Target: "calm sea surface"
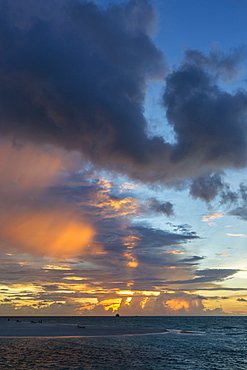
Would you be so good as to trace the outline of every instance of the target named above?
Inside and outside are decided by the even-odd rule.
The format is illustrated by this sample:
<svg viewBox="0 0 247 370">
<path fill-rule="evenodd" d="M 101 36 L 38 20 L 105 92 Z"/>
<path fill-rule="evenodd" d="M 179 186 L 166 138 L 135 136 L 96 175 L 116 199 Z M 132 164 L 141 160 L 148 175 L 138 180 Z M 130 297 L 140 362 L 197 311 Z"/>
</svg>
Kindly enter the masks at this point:
<svg viewBox="0 0 247 370">
<path fill-rule="evenodd" d="M 43 323 L 67 323 L 83 325 L 147 327 L 166 329 L 173 329 L 168 334 L 157 334 L 103 337 L 33 338 L 0 338 L 0 369 L 116 369 L 196 369 L 200 370 L 207 369 L 247 369 L 247 317 L 118 317 L 43 317 Z M 179 334 L 179 330 L 201 332 L 190 334 Z M 8 319 L 0 317 L 0 325 Z M 25 317 L 25 321 L 34 319 Z"/>
</svg>

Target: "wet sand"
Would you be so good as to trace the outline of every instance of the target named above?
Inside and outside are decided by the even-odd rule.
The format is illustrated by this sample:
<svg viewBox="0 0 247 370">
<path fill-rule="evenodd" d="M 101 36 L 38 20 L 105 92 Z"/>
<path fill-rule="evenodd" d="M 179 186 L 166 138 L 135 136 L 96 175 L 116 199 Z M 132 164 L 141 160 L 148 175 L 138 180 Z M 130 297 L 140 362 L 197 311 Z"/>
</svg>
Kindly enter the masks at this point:
<svg viewBox="0 0 247 370">
<path fill-rule="evenodd" d="M 160 333 L 164 333 L 168 331 L 165 329 L 142 328 L 114 327 L 92 326 L 87 325 L 81 326 L 70 324 L 50 324 L 34 322 L 35 323 L 27 322 L 22 322 L 8 321 L 0 325 L 0 337 L 53 337 L 86 336 L 101 336 L 124 335 L 134 335 L 143 334 Z"/>
</svg>

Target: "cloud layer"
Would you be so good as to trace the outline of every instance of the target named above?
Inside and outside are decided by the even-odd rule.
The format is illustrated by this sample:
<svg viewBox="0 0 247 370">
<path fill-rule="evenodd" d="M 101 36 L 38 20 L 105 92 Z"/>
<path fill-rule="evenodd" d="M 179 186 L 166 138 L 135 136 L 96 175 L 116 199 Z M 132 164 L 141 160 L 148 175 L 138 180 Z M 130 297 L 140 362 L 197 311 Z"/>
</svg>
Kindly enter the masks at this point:
<svg viewBox="0 0 247 370">
<path fill-rule="evenodd" d="M 176 212 L 175 205 L 160 191 L 154 196 L 154 189 L 164 190 L 163 184 L 178 189 L 189 189 L 191 197 L 203 200 L 209 204 L 214 200 L 233 209 L 227 213 L 218 212 L 203 218 L 204 221 L 227 215 L 237 216 L 246 221 L 247 186 L 242 182 L 234 192 L 224 178 L 224 170 L 246 168 L 246 133 L 247 93 L 244 89 L 231 92 L 224 90 L 226 84 L 238 77 L 241 71 L 240 64 L 245 55 L 245 48 L 231 49 L 227 54 L 213 46 L 207 55 L 197 50 L 186 50 L 182 62 L 169 71 L 165 56 L 155 43 L 157 16 L 153 0 L 132 0 L 104 7 L 98 2 L 82 0 L 0 0 L 0 178 L 0 210 L 1 298 L 0 313 L 18 311 L 27 314 L 110 314 L 117 309 L 121 314 L 194 315 L 217 313 L 222 315 L 223 310 L 207 311 L 211 301 L 227 298 L 218 294 L 221 289 L 236 291 L 241 288 L 226 288 L 225 281 L 240 271 L 236 268 L 205 267 L 206 257 L 194 249 L 201 240 L 197 233 L 184 221 L 180 204 L 180 225 L 165 223 L 168 217 L 174 218 Z M 174 135 L 170 142 L 155 134 L 151 137 L 149 123 L 145 117 L 146 95 L 149 86 L 157 81 L 164 86 L 159 100 L 167 119 L 163 124 Z M 234 299 L 239 302 L 245 302 L 244 288 Z M 204 291 L 218 290 L 217 297 L 203 296 Z M 105 179 L 107 171 L 114 173 L 114 181 Z M 232 236 L 244 236 L 244 233 L 231 233 Z"/>
<path fill-rule="evenodd" d="M 244 54 L 243 49 L 234 49 L 228 54 L 214 48 L 207 57 L 197 50 L 187 51 L 181 65 L 167 76 L 168 70 L 164 56 L 152 39 L 156 18 L 154 4 L 147 0 L 133 0 L 104 8 L 91 1 L 47 1 L 0 1 L 1 13 L 0 24 L 2 61 L 0 67 L 0 93 L 1 101 L 0 112 L 0 133 L 14 139 L 53 145 L 80 152 L 97 167 L 122 173 L 145 182 L 167 182 L 197 176 L 222 167 L 246 167 L 246 118 L 247 96 L 246 91 L 239 91 L 234 94 L 221 90 L 217 83 L 217 78 L 233 79 L 239 71 L 238 65 Z M 155 80 L 163 81 L 166 77 L 166 85 L 163 100 L 168 120 L 174 131 L 176 142 L 172 144 L 157 136 L 149 137 L 147 133 L 147 123 L 143 113 L 146 88 L 149 82 Z"/>
</svg>

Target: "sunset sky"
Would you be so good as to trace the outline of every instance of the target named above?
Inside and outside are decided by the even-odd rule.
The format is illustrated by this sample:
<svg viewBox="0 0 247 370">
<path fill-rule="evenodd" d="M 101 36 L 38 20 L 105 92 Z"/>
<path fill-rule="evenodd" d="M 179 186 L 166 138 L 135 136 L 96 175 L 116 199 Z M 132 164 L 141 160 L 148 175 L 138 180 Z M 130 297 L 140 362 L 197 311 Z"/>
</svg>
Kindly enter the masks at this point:
<svg viewBox="0 0 247 370">
<path fill-rule="evenodd" d="M 215 315 L 247 315 L 247 77 L 246 0 L 112 0 L 85 1 L 81 0 L 0 0 L 0 253 L 1 258 L 0 301 L 0 315 L 112 315 Z"/>
</svg>

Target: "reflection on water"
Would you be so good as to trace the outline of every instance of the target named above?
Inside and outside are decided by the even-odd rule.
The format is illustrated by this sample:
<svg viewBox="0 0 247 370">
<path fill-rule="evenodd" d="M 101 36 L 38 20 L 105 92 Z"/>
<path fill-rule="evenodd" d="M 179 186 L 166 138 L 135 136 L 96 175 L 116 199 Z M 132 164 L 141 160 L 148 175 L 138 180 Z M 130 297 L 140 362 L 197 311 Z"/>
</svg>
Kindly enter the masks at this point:
<svg viewBox="0 0 247 370">
<path fill-rule="evenodd" d="M 247 369 L 247 318 L 207 318 L 203 318 L 122 318 L 125 323 L 136 325 L 136 321 L 143 322 L 154 327 L 166 323 L 166 327 L 175 331 L 164 335 L 155 335 L 95 338 L 0 338 L 0 369 L 115 369 L 172 369 L 197 369 L 202 370 L 207 369 L 239 369 Z M 181 329 L 187 331 L 205 331 L 204 335 L 190 334 L 177 335 L 176 330 Z M 90 318 L 93 324 L 99 324 L 100 320 L 115 323 L 115 317 L 108 321 L 103 318 Z M 66 320 L 76 320 L 71 318 Z M 82 322 L 84 318 L 79 318 Z"/>
</svg>

